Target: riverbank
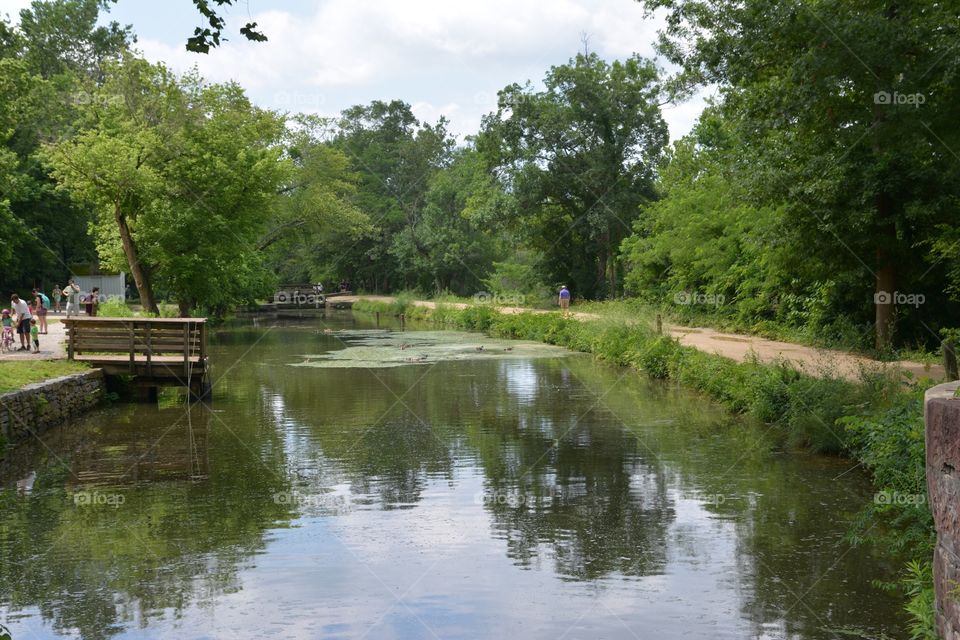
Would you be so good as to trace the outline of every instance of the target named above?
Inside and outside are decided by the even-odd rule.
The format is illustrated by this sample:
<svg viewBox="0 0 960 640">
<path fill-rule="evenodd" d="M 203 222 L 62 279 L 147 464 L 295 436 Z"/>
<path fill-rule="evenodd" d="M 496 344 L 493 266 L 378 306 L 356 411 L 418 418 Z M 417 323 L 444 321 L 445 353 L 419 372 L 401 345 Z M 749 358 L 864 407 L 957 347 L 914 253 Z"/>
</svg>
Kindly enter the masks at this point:
<svg viewBox="0 0 960 640">
<path fill-rule="evenodd" d="M 946 375 L 941 364 L 906 360 L 880 361 L 861 354 L 765 338 L 760 336 L 726 332 L 708 327 L 663 323 L 663 333 L 683 345 L 740 362 L 756 361 L 774 364 L 785 362 L 802 372 L 816 377 L 829 368 L 831 375 L 855 382 L 861 379 L 863 370 L 905 372 L 915 379 L 926 378 L 938 381 Z M 412 300 L 388 296 L 351 296 L 342 299 L 353 304 L 361 303 L 358 311 L 367 308 L 373 311 L 400 313 L 402 308 L 410 318 L 418 315 L 413 309 L 434 309 L 438 306 L 459 310 L 475 307 L 492 308 L 504 315 L 528 314 L 549 315 L 557 311 L 510 306 L 472 304 L 463 302 L 438 302 L 427 300 Z M 584 321 L 615 320 L 625 325 L 655 327 L 655 318 L 651 312 L 645 315 L 619 307 L 617 303 L 590 303 L 587 311 L 572 310 L 568 317 Z"/>
<path fill-rule="evenodd" d="M 922 397 L 927 381 L 918 382 L 898 367 L 861 368 L 857 380 L 827 362 L 814 374 L 794 367 L 784 359 L 766 363 L 755 356 L 739 361 L 682 344 L 676 339 L 658 334 L 643 323 L 633 325 L 578 313 L 564 317 L 557 313 L 505 312 L 483 305 L 407 304 L 400 308 L 395 300 L 358 299 L 352 308 L 358 312 L 403 313 L 409 321 L 419 319 L 443 325 L 491 333 L 496 336 L 540 341 L 591 354 L 602 360 L 642 371 L 653 378 L 668 379 L 700 391 L 736 413 L 752 416 L 780 434 L 786 448 L 822 451 L 849 457 L 872 474 L 878 497 L 862 513 L 859 527 L 849 535 L 856 542 L 872 542 L 894 554 L 909 557 L 901 582 L 892 586 L 902 591 L 919 637 L 933 626 L 933 590 L 931 563 L 934 535 L 925 482 Z"/>
</svg>

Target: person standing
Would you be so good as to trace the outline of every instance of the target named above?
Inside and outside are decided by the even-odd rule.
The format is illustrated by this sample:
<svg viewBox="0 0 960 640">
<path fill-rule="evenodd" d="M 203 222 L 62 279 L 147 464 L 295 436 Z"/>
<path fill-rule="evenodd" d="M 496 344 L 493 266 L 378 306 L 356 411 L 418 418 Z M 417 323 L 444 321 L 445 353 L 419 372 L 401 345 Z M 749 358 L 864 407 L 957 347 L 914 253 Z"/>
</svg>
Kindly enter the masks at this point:
<svg viewBox="0 0 960 640">
<path fill-rule="evenodd" d="M 30 335 L 34 348 L 34 353 L 39 353 L 39 329 L 36 318 L 32 318 L 30 321 Z"/>
<path fill-rule="evenodd" d="M 63 292 L 66 299 L 66 317 L 70 317 L 72 315 L 79 315 L 78 299 L 79 289 L 74 280 L 70 279 L 67 286 L 64 288 Z"/>
<path fill-rule="evenodd" d="M 564 284 L 559 291 L 559 305 L 562 313 L 566 313 L 569 311 L 571 296 L 570 292 Z"/>
<path fill-rule="evenodd" d="M 50 302 L 49 298 L 37 289 L 32 290 L 34 297 L 34 302 L 33 306 L 35 319 L 37 319 L 40 333 L 44 334 L 48 334 L 47 325 L 47 320 L 46 318 Z"/>
<path fill-rule="evenodd" d="M 94 287 L 86 299 L 86 314 L 91 317 L 96 316 L 99 302 L 99 287 Z"/>
<path fill-rule="evenodd" d="M 57 283 L 54 288 L 52 292 L 53 303 L 53 307 L 54 313 L 61 313 L 61 301 L 63 294 L 61 289 Z"/>
<path fill-rule="evenodd" d="M 16 316 L 17 334 L 19 335 L 21 346 L 19 350 L 24 351 L 29 351 L 29 344 L 28 340 L 29 336 L 32 316 L 29 310 L 28 304 L 23 299 L 22 301 L 16 293 L 11 296 L 11 308 Z"/>
</svg>

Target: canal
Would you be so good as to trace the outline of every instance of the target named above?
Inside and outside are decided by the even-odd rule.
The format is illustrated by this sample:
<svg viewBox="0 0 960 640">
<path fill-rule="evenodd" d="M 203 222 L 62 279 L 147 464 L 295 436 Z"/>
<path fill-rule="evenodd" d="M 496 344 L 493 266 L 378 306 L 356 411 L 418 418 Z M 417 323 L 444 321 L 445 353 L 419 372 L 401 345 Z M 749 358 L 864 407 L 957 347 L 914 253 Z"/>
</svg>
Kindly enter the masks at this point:
<svg viewBox="0 0 960 640">
<path fill-rule="evenodd" d="M 0 618 L 17 640 L 33 638 L 631 638 L 654 639 L 904 637 L 900 600 L 872 584 L 895 577 L 900 563 L 869 547 L 851 547 L 846 537 L 858 512 L 873 498 L 868 479 L 847 460 L 784 451 L 773 429 L 731 416 L 694 393 L 552 347 L 496 341 L 477 334 L 377 330 L 364 317 L 344 313 L 322 320 L 229 324 L 210 338 L 215 383 L 211 405 L 188 408 L 184 396 L 165 392 L 157 406 L 115 403 L 18 451 L 0 474 Z"/>
</svg>

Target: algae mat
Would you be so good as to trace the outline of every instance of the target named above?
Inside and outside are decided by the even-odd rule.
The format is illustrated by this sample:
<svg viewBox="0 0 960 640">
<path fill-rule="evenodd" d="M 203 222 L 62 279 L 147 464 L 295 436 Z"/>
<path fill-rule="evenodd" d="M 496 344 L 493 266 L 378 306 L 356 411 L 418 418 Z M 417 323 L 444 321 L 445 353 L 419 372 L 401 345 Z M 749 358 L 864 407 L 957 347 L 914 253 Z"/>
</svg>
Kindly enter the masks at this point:
<svg viewBox="0 0 960 640">
<path fill-rule="evenodd" d="M 452 331 L 433 331 L 399 332 L 381 330 L 359 331 L 344 330 L 325 334 L 325 337 L 341 341 L 345 348 L 318 354 L 303 354 L 304 360 L 291 366 L 326 368 L 382 368 L 429 364 L 450 361 L 504 359 L 518 359 L 564 357 L 573 353 L 565 348 L 533 342 L 497 339 L 475 333 Z"/>
</svg>

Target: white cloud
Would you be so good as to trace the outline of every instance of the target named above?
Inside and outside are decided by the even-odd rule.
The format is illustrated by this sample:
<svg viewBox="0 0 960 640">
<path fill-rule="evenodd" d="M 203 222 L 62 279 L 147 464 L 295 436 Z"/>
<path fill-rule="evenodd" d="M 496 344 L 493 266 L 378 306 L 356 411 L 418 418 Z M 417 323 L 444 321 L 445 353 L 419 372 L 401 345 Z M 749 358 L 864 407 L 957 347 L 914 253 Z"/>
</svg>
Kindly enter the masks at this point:
<svg viewBox="0 0 960 640">
<path fill-rule="evenodd" d="M 474 133 L 483 114 L 495 107 L 495 92 L 511 82 L 539 81 L 550 66 L 565 62 L 584 46 L 581 39 L 586 35 L 588 48 L 606 58 L 622 58 L 635 52 L 652 57 L 656 30 L 663 24 L 662 19 L 645 17 L 643 8 L 632 0 L 501 0 L 475 1 L 410 0 L 401 3 L 394 0 L 324 0 L 308 16 L 268 10 L 251 16 L 270 39 L 264 43 L 250 43 L 237 36 L 206 56 L 185 52 L 182 43 L 143 39 L 138 44 L 148 58 L 163 61 L 180 72 L 195 65 L 209 81 L 238 80 L 256 102 L 267 107 L 333 114 L 353 104 L 398 98 L 416 106 L 417 117 L 433 121 L 442 114 L 452 121 L 451 128 L 461 136 Z M 664 113 L 674 135 L 686 133 L 701 108 L 699 100 Z"/>
</svg>

